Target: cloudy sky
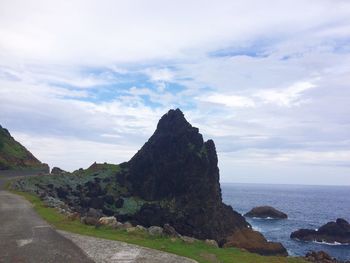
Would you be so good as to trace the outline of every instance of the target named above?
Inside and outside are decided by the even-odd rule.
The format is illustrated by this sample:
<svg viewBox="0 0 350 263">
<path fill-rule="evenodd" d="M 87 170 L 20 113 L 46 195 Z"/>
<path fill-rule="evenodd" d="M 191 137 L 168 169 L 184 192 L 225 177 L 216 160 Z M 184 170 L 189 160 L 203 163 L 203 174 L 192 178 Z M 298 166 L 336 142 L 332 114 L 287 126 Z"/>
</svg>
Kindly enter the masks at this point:
<svg viewBox="0 0 350 263">
<path fill-rule="evenodd" d="M 160 0 L 130 1 L 34 1 L 0 0 L 0 124 L 9 129 L 13 135 L 42 161 L 69 170 L 90 166 L 93 161 L 118 163 L 129 159 L 143 144 L 153 132 L 159 118 L 171 108 L 181 108 L 190 122 L 199 128 L 205 139 L 212 138 L 216 143 L 222 182 L 317 184 L 350 184 L 350 0 L 234 1 L 164 1 Z"/>
</svg>

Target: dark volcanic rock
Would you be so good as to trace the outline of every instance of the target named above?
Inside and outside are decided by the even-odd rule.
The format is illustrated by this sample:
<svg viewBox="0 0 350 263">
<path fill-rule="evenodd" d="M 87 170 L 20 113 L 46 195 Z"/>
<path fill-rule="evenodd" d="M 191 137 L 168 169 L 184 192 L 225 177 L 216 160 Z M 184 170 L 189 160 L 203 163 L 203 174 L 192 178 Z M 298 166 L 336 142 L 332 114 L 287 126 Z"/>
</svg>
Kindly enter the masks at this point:
<svg viewBox="0 0 350 263">
<path fill-rule="evenodd" d="M 65 173 L 67 172 L 63 170 L 58 167 L 53 167 L 51 171 L 51 174 L 58 175 Z"/>
<path fill-rule="evenodd" d="M 95 225 L 95 226 L 99 224 L 98 221 L 101 216 L 102 218 L 102 215 L 100 211 L 93 208 L 89 208 L 85 216 L 81 217 L 81 222 L 88 225 Z"/>
<path fill-rule="evenodd" d="M 146 226 L 170 224 L 180 234 L 195 237 L 201 239 L 213 239 L 222 245 L 227 243 L 227 237 L 231 236 L 235 231 L 243 230 L 247 233 L 252 231 L 243 216 L 233 210 L 231 206 L 223 205 L 219 180 L 218 160 L 214 143 L 211 139 L 205 142 L 199 130 L 186 121 L 182 112 L 178 109 L 171 110 L 161 118 L 154 133 L 146 143 L 129 162 L 121 164 L 122 172 L 117 175 L 117 181 L 128 187 L 129 192 L 151 203 L 144 204 L 138 212 L 134 214 L 132 219 Z M 275 247 L 270 249 L 268 254 L 274 254 L 274 249 L 277 254 L 287 254 L 282 245 L 276 243 Z M 260 244 L 260 248 L 274 244 L 266 241 L 261 234 L 256 242 Z M 237 244 L 249 250 L 250 247 L 244 247 L 246 243 Z M 267 254 L 261 249 L 252 251 Z"/>
<path fill-rule="evenodd" d="M 277 255 L 288 256 L 287 250 L 286 250 L 281 243 L 273 242 L 268 242 L 263 235 L 259 232 L 246 228 L 244 229 L 236 230 L 232 235 L 227 238 L 227 242 L 223 247 L 229 247 L 231 246 L 236 247 L 243 248 L 251 252 L 257 253 L 263 255 Z"/>
<path fill-rule="evenodd" d="M 338 259 L 333 258 L 328 254 L 326 252 L 322 251 L 314 252 L 316 251 L 310 251 L 312 252 L 308 252 L 304 258 L 307 261 L 317 263 L 349 263 L 350 261 L 345 261 L 347 262 L 341 261 L 336 260 Z"/>
<path fill-rule="evenodd" d="M 111 195 L 105 195 L 103 198 L 104 202 L 106 202 L 108 204 L 113 204 L 114 202 L 114 197 Z"/>
<path fill-rule="evenodd" d="M 338 218 L 335 222 L 329 222 L 321 227 L 317 230 L 307 229 L 300 229 L 292 233 L 290 237 L 296 239 L 307 241 L 313 241 L 333 243 L 337 242 L 344 244 L 350 244 L 350 224 L 346 220 Z"/>
<path fill-rule="evenodd" d="M 95 197 L 99 196 L 103 194 L 103 191 L 101 186 L 98 182 L 90 181 L 84 184 L 86 188 L 87 186 L 88 190 L 87 196 L 90 197 Z"/>
<path fill-rule="evenodd" d="M 98 219 L 101 217 L 102 217 L 102 215 L 100 211 L 93 208 L 89 208 L 86 214 L 86 216 L 91 217 Z"/>
<path fill-rule="evenodd" d="M 116 208 L 119 208 L 123 207 L 124 201 L 122 198 L 120 198 L 116 200 L 115 205 Z"/>
<path fill-rule="evenodd" d="M 288 217 L 287 214 L 284 213 L 270 206 L 261 206 L 259 207 L 255 207 L 243 216 L 250 217 L 264 218 L 281 219 L 285 219 Z"/>
<path fill-rule="evenodd" d="M 180 235 L 176 232 L 175 228 L 168 224 L 164 224 L 163 229 L 163 233 L 166 235 L 173 237 L 179 237 Z"/>
<path fill-rule="evenodd" d="M 90 199 L 90 203 L 89 206 L 95 209 L 102 209 L 104 205 L 104 201 L 102 197 L 93 197 Z"/>
<path fill-rule="evenodd" d="M 221 193 L 218 185 L 219 171 L 217 165 L 217 157 L 214 142 L 211 140 L 204 142 L 201 134 L 185 120 L 183 113 L 178 110 L 171 110 L 161 118 L 155 132 L 148 141 L 128 163 L 129 172 L 127 178 L 132 183 L 133 191 L 141 197 L 147 200 L 159 200 L 165 198 L 171 198 L 190 193 L 206 199 L 210 196 L 216 202 L 221 201 Z"/>
<path fill-rule="evenodd" d="M 227 206 L 222 203 L 219 181 L 219 170 L 217 166 L 218 161 L 215 146 L 212 140 L 204 142 L 202 137 L 197 128 L 192 127 L 186 120 L 182 112 L 178 109 L 171 110 L 161 118 L 155 132 L 148 141 L 126 165 L 126 176 L 131 192 L 148 201 L 166 200 L 173 201 L 172 207 L 149 206 L 145 205 L 137 216 L 142 218 L 149 225 L 162 225 L 168 222 L 182 234 L 195 236 L 199 238 L 210 238 L 218 240 L 224 239 L 230 232 L 237 228 L 243 228 L 249 225 L 242 216 L 234 212 L 231 207 Z M 170 210 L 175 211 L 175 218 Z"/>
<path fill-rule="evenodd" d="M 62 187 L 58 187 L 57 189 L 56 187 L 56 192 L 58 197 L 61 199 L 66 199 L 66 197 L 68 194 L 68 193 L 67 189 L 66 189 Z"/>
</svg>

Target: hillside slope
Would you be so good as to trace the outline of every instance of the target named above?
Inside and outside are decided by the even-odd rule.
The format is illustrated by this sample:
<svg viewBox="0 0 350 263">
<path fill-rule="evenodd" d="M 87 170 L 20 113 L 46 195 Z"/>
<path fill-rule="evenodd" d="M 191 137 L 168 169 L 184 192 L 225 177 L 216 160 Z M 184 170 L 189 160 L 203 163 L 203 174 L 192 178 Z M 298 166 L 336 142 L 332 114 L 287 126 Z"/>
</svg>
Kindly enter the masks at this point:
<svg viewBox="0 0 350 263">
<path fill-rule="evenodd" d="M 31 169 L 36 169 L 46 171 L 48 171 L 49 168 L 47 164 L 42 163 L 31 153 L 22 145 L 13 138 L 7 129 L 3 128 L 0 124 L 0 170 Z"/>
</svg>

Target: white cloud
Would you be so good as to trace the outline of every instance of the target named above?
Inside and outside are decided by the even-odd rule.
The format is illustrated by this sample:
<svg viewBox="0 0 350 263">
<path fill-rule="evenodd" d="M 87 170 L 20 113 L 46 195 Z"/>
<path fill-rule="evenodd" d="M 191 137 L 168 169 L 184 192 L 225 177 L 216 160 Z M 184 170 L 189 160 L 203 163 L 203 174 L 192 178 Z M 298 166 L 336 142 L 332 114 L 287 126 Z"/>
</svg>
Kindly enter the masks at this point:
<svg viewBox="0 0 350 263">
<path fill-rule="evenodd" d="M 259 92 L 254 96 L 256 96 L 262 99 L 264 103 L 270 103 L 275 104 L 279 106 L 287 106 L 287 107 L 300 105 L 304 100 L 300 98 L 304 92 L 312 88 L 316 88 L 316 85 L 310 82 L 306 81 L 303 82 L 298 82 L 284 89 L 274 90 L 266 90 Z"/>
<path fill-rule="evenodd" d="M 147 75 L 149 75 L 151 80 L 157 82 L 169 82 L 173 80 L 174 75 L 172 71 L 166 68 L 157 69 L 153 68 L 149 68 L 144 71 Z"/>
<path fill-rule="evenodd" d="M 217 94 L 210 94 L 212 95 L 203 96 L 195 98 L 200 101 L 208 102 L 213 103 L 220 104 L 224 105 L 228 107 L 244 107 L 242 108 L 249 107 L 254 107 L 255 105 L 254 101 L 252 99 L 242 96 L 233 95 Z"/>
<path fill-rule="evenodd" d="M 291 36 L 317 28 L 321 29 L 334 21 L 341 21 L 343 26 L 345 21 L 349 21 L 349 12 L 350 6 L 349 2 L 325 0 L 319 1 L 272 1 L 268 4 L 257 1 L 225 1 L 200 3 L 200 9 L 198 1 L 179 1 L 172 3 L 156 0 L 145 2 L 135 0 L 126 2 L 114 1 L 82 1 L 65 2 L 29 1 L 7 0 L 0 3 L 0 43 L 2 60 L 10 61 L 14 59 L 74 64 L 100 64 L 104 65 L 117 62 L 144 61 L 155 59 L 175 59 L 201 56 L 205 52 L 233 45 L 241 45 L 262 36 L 271 37 L 278 35 Z M 337 36 L 339 32 L 333 31 L 332 36 Z"/>
<path fill-rule="evenodd" d="M 167 2 L 155 0 L 147 1 L 79 1 L 61 2 L 4 0 L 0 2 L 0 121 L 44 161 L 70 169 L 86 166 L 95 160 L 119 162 L 128 160 L 132 150 L 138 149 L 152 133 L 160 116 L 173 107 L 181 107 L 192 124 L 199 127 L 205 138 L 214 138 L 218 149 L 224 178 L 241 178 L 236 174 L 232 175 L 236 165 L 245 165 L 246 178 L 265 169 L 264 180 L 270 172 L 279 175 L 294 167 L 309 166 L 315 169 L 315 163 L 337 167 L 331 171 L 343 176 L 349 172 L 341 165 L 347 161 L 349 101 L 350 52 L 347 47 L 350 22 L 350 2 L 329 0 L 293 1 L 217 1 L 213 2 L 185 1 Z M 269 165 L 270 169 L 256 168 L 256 164 Z M 171 84 L 182 88 L 173 91 Z M 273 171 L 275 162 L 280 167 Z M 72 144 L 78 149 L 71 151 Z M 319 169 L 320 176 L 324 173 Z"/>
<path fill-rule="evenodd" d="M 29 148 L 32 153 L 43 162 L 48 163 L 52 169 L 52 167 L 57 166 L 64 170 L 71 171 L 81 168 L 88 168 L 94 161 L 101 163 L 105 162 L 112 163 L 120 163 L 128 160 L 135 154 L 138 149 L 134 146 L 130 145 L 116 144 L 97 142 L 87 140 L 83 140 L 72 137 L 54 137 L 50 136 L 46 137 L 41 136 L 29 135 L 21 133 L 14 133 L 12 134 L 20 143 Z"/>
</svg>

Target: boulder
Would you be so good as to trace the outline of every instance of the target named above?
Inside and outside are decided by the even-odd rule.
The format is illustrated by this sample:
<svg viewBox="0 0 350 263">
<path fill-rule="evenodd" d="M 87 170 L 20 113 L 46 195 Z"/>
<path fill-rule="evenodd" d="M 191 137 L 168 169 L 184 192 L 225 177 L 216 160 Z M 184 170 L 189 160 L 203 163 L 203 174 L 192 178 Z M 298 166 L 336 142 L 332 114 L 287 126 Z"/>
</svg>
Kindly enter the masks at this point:
<svg viewBox="0 0 350 263">
<path fill-rule="evenodd" d="M 300 229 L 296 231 L 291 233 L 290 237 L 294 239 L 305 241 L 315 241 L 322 242 L 333 243 L 337 242 L 343 244 L 350 244 L 350 224 L 344 219 L 339 218 L 334 222 L 329 222 L 321 227 L 317 230 L 311 229 Z"/>
<path fill-rule="evenodd" d="M 338 259 L 333 258 L 328 254 L 326 252 L 322 251 L 314 252 L 316 251 L 311 251 L 306 254 L 304 258 L 307 261 L 317 263 L 349 263 L 350 261 L 345 261 L 347 262 L 341 261 L 336 260 Z"/>
<path fill-rule="evenodd" d="M 206 244 L 211 246 L 219 248 L 217 247 L 219 247 L 217 242 L 214 240 L 206 239 L 205 242 Z"/>
<path fill-rule="evenodd" d="M 163 228 L 158 226 L 152 226 L 148 228 L 148 233 L 152 236 L 161 236 L 163 233 Z"/>
<path fill-rule="evenodd" d="M 175 228 L 168 224 L 164 224 L 163 229 L 163 233 L 168 236 L 173 237 L 178 237 L 180 236 L 179 233 L 176 232 Z"/>
<path fill-rule="evenodd" d="M 101 216 L 102 218 L 102 213 L 98 210 L 93 208 L 89 208 L 86 214 L 87 217 L 92 217 L 97 219 L 98 220 Z"/>
<path fill-rule="evenodd" d="M 287 214 L 284 213 L 270 206 L 260 206 L 254 208 L 244 215 L 244 216 L 249 217 L 263 218 L 280 219 L 285 219 L 288 217 Z"/>
<path fill-rule="evenodd" d="M 141 225 L 136 225 L 136 227 L 139 231 L 146 232 L 147 230 L 147 228 L 146 228 Z"/>
<path fill-rule="evenodd" d="M 99 222 L 100 225 L 104 225 L 113 227 L 114 226 L 117 224 L 117 221 L 115 217 L 113 216 L 109 217 L 103 217 L 99 218 L 98 222 Z"/>
<path fill-rule="evenodd" d="M 129 233 L 135 232 L 139 230 L 137 227 L 130 227 L 125 230 Z"/>
<path fill-rule="evenodd" d="M 82 223 L 88 225 L 92 225 L 96 226 L 99 225 L 99 222 L 97 218 L 88 216 L 84 216 L 86 217 L 82 217 L 81 220 Z"/>
<path fill-rule="evenodd" d="M 180 238 L 183 242 L 192 244 L 193 243 L 198 239 L 192 238 L 194 237 L 185 236 L 181 236 Z"/>
<path fill-rule="evenodd" d="M 273 242 L 268 242 L 262 234 L 258 232 L 248 228 L 244 228 L 235 231 L 232 235 L 227 238 L 227 242 L 224 245 L 224 247 L 235 247 L 239 248 L 244 249 L 250 252 L 268 256 L 269 255 L 273 255 L 288 256 L 287 250 L 286 250 L 281 243 Z"/>
<path fill-rule="evenodd" d="M 134 226 L 129 222 L 125 222 L 124 224 L 123 222 L 122 228 L 125 229 L 131 228 Z"/>
<path fill-rule="evenodd" d="M 111 227 L 114 229 L 124 229 L 123 224 L 123 223 L 117 221 L 117 223 Z"/>
</svg>

